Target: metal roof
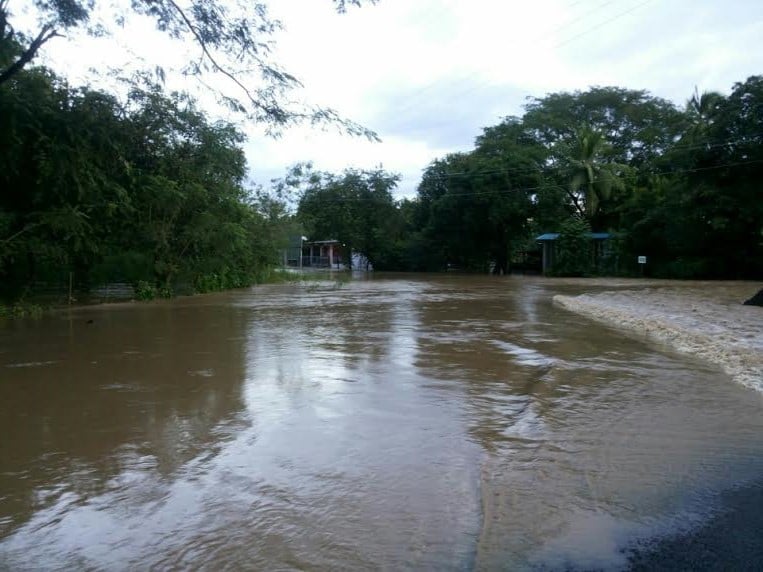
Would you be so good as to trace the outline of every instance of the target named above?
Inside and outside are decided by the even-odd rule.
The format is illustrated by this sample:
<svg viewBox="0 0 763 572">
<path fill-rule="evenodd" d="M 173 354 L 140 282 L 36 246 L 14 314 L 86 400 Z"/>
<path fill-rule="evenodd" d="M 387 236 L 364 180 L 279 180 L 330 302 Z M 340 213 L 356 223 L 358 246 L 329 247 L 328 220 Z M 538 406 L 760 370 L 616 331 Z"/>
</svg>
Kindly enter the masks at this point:
<svg viewBox="0 0 763 572">
<path fill-rule="evenodd" d="M 557 240 L 561 233 L 546 233 L 535 238 L 537 239 L 535 240 L 541 242 L 546 241 L 552 241 Z M 612 235 L 609 233 L 589 233 L 590 238 L 594 240 L 603 240 L 611 238 Z"/>
</svg>

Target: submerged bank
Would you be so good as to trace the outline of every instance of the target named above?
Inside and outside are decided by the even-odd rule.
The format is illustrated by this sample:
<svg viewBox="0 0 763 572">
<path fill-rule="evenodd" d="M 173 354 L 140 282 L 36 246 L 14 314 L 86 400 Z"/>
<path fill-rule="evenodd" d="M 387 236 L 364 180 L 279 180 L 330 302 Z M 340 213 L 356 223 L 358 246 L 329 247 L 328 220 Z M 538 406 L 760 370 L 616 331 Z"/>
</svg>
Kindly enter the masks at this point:
<svg viewBox="0 0 763 572">
<path fill-rule="evenodd" d="M 699 357 L 719 366 L 736 381 L 746 386 L 763 392 L 763 309 L 740 304 L 754 288 L 750 283 L 692 283 L 681 286 L 671 282 L 670 286 L 652 286 L 638 290 L 632 289 L 574 296 L 556 295 L 553 299 L 555 304 L 570 311 L 584 315 L 602 323 L 624 329 L 682 352 Z"/>
<path fill-rule="evenodd" d="M 223 287 L 197 290 L 188 283 L 175 290 L 171 289 L 164 291 L 145 282 L 134 285 L 123 283 L 117 283 L 101 285 L 87 292 L 77 291 L 68 294 L 60 292 L 40 292 L 25 298 L 14 300 L 0 300 L 0 323 L 7 320 L 26 319 L 39 319 L 52 313 L 77 309 L 100 307 L 116 307 L 138 303 L 148 303 L 160 301 L 168 302 L 174 299 L 247 289 L 257 286 L 283 284 L 306 284 L 311 286 L 321 282 L 329 282 L 335 289 L 351 279 L 350 273 L 322 269 L 316 270 L 312 269 L 300 270 L 276 268 L 259 280 L 245 286 L 235 287 Z"/>
</svg>

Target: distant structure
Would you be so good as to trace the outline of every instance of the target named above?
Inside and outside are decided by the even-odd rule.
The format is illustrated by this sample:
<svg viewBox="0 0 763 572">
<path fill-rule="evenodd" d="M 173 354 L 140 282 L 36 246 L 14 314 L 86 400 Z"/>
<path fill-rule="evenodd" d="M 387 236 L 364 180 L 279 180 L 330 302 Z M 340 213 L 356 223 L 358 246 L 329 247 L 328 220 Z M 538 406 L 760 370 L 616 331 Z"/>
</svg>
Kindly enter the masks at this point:
<svg viewBox="0 0 763 572">
<path fill-rule="evenodd" d="M 307 241 L 303 243 L 302 258 L 302 267 L 343 269 L 345 264 L 344 245 L 337 240 L 320 240 L 316 241 Z"/>
<path fill-rule="evenodd" d="M 556 242 L 561 233 L 547 233 L 537 237 L 536 241 L 542 245 L 542 272 L 545 274 L 552 271 L 556 255 L 555 248 Z M 613 236 L 609 233 L 588 233 L 593 243 L 593 261 L 595 266 L 598 266 L 598 262 L 609 254 L 608 249 L 608 242 Z"/>
<path fill-rule="evenodd" d="M 367 257 L 357 252 L 353 252 L 351 258 L 351 270 L 369 271 L 373 271 L 373 266 Z"/>
<path fill-rule="evenodd" d="M 295 235 L 288 238 L 288 247 L 282 250 L 282 258 L 284 267 L 300 269 L 321 269 L 373 271 L 373 266 L 366 256 L 356 251 L 349 252 L 345 244 L 336 239 L 320 240 L 309 240 L 306 236 Z"/>
<path fill-rule="evenodd" d="M 307 237 L 299 235 L 292 235 L 288 237 L 288 245 L 283 251 L 283 263 L 285 267 L 297 268 L 301 266 L 301 260 L 304 241 L 307 241 Z"/>
<path fill-rule="evenodd" d="M 312 241 L 304 236 L 290 236 L 288 240 L 288 246 L 283 252 L 283 258 L 284 266 L 294 268 L 311 268 L 344 269 L 347 261 L 344 244 L 337 240 L 318 240 Z"/>
</svg>

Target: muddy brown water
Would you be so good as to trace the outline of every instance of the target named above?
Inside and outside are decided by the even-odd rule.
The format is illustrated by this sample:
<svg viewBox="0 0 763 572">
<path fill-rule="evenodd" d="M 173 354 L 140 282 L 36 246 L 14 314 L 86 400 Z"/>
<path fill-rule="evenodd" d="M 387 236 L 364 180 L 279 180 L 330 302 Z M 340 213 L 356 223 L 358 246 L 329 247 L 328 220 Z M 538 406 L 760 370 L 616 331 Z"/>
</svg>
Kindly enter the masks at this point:
<svg viewBox="0 0 763 572">
<path fill-rule="evenodd" d="M 710 516 L 721 493 L 763 477 L 763 402 L 759 394 L 736 384 L 715 368 L 657 347 L 554 307 L 550 296 L 586 289 L 535 278 L 390 276 L 350 281 L 270 286 L 164 302 L 79 309 L 0 328 L 0 569 L 387 569 L 514 569 L 615 568 L 626 565 L 624 551 L 632 542 L 683 532 Z"/>
</svg>

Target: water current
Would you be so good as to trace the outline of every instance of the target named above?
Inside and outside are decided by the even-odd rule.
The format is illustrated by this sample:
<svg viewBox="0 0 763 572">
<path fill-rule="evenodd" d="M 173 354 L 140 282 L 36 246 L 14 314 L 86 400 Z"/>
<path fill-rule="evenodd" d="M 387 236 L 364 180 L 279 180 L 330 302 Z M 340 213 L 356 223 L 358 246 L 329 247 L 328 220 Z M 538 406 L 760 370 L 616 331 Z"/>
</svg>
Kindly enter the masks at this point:
<svg viewBox="0 0 763 572">
<path fill-rule="evenodd" d="M 760 394 L 733 382 L 717 368 L 587 320 L 551 304 L 552 295 L 581 293 L 585 288 L 530 278 L 447 276 L 393 276 L 279 285 L 152 303 L 119 304 L 54 313 L 41 320 L 8 324 L 0 328 L 0 569 L 305 569 L 309 570 L 388 569 L 488 570 L 625 568 L 629 545 L 698 527 L 717 509 L 720 494 L 763 477 L 763 401 Z"/>
</svg>

